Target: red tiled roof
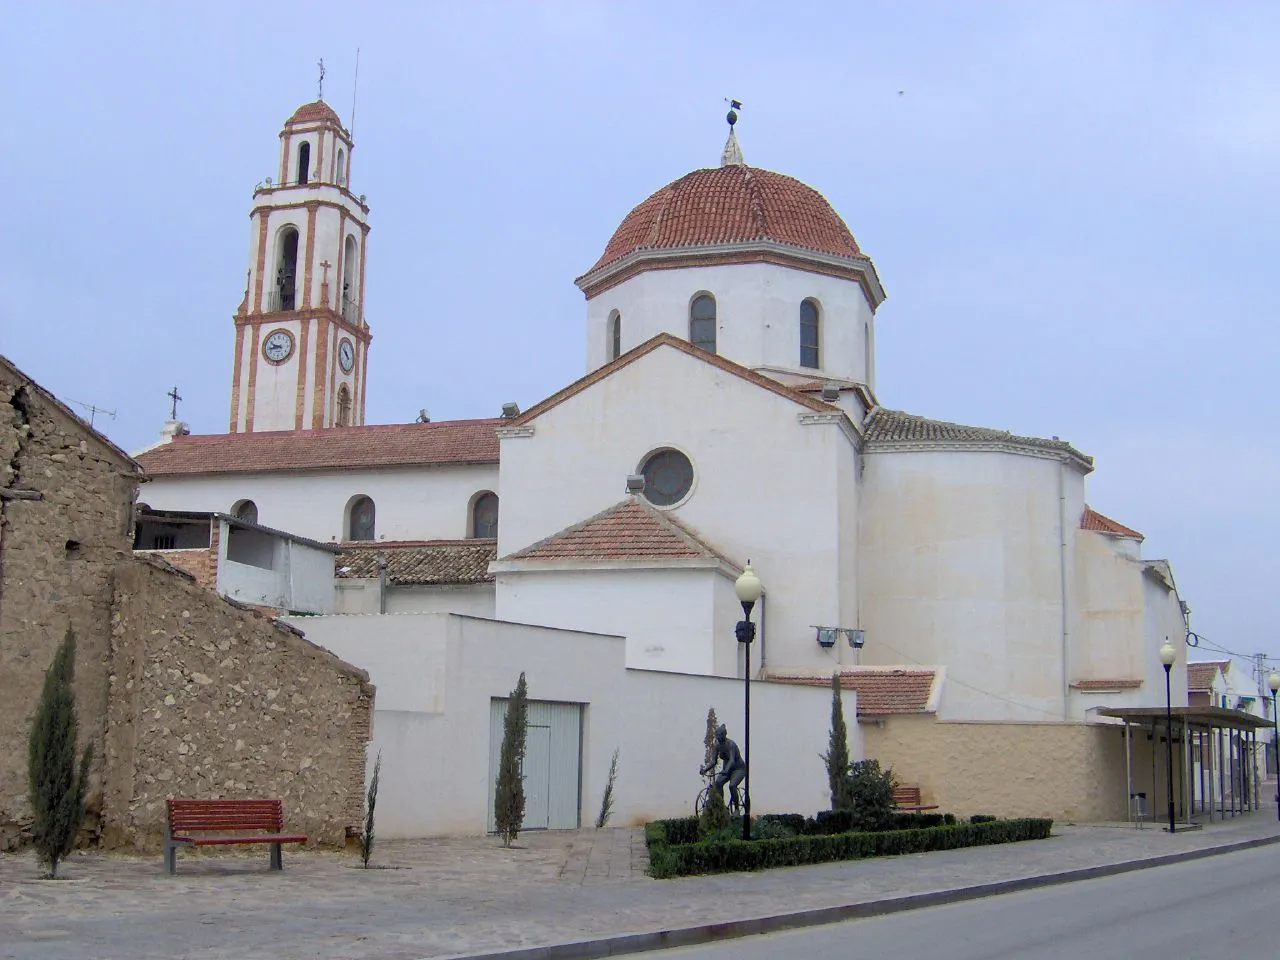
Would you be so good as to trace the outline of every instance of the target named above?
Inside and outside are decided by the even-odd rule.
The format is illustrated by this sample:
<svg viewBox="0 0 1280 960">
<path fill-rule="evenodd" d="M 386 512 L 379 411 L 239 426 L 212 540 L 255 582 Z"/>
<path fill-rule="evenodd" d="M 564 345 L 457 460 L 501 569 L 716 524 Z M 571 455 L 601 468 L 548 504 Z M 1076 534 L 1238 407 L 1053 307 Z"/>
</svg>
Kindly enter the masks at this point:
<svg viewBox="0 0 1280 960">
<path fill-rule="evenodd" d="M 498 463 L 499 448 L 496 428 L 501 419 L 484 419 L 332 428 L 313 430 L 260 432 L 182 436 L 139 454 L 136 458 L 150 476 L 155 476 L 321 469 L 355 469 L 405 465 L 423 465 L 457 463 Z"/>
<path fill-rule="evenodd" d="M 504 560 L 573 560 L 704 559 L 721 561 L 736 569 L 741 567 L 699 537 L 696 533 L 669 514 L 656 509 L 638 497 L 633 496 L 591 517 L 509 555 Z"/>
<path fill-rule="evenodd" d="M 929 703 L 936 674 L 932 669 L 882 668 L 846 668 L 840 672 L 842 688 L 856 691 L 857 715 L 862 716 L 876 716 L 902 714 L 916 714 L 929 712 Z M 817 686 L 830 686 L 830 677 L 789 675 L 770 672 L 767 679 L 780 682 Z"/>
<path fill-rule="evenodd" d="M 336 124 L 340 127 L 342 126 L 339 116 L 328 104 L 320 100 L 301 105 L 285 123 L 290 124 L 323 121 L 329 121 Z"/>
<path fill-rule="evenodd" d="M 1201 692 L 1210 691 L 1214 677 L 1219 670 L 1229 666 L 1229 661 L 1194 662 L 1188 662 L 1187 666 L 1188 678 L 1188 691 Z"/>
<path fill-rule="evenodd" d="M 1088 692 L 1135 689 L 1140 688 L 1144 682 L 1140 679 L 1087 679 L 1074 681 L 1069 685 L 1073 688 Z"/>
<path fill-rule="evenodd" d="M 1035 451 L 1046 451 L 1066 455 L 1092 470 L 1093 460 L 1064 441 L 1017 435 L 1005 430 L 977 427 L 930 419 L 900 411 L 877 407 L 866 420 L 865 429 L 869 448 L 886 449 L 928 443 L 991 445 L 1004 445 Z"/>
<path fill-rule="evenodd" d="M 1115 536 L 1133 538 L 1144 540 L 1144 536 L 1140 533 L 1101 514 L 1086 505 L 1082 514 L 1080 522 L 1081 529 L 1104 533 Z"/>
<path fill-rule="evenodd" d="M 487 565 L 496 558 L 496 539 L 469 539 L 411 542 L 344 542 L 337 557 L 337 576 L 341 578 L 376 579 L 380 576 L 380 559 L 385 556 L 387 563 L 387 576 L 390 583 L 400 585 L 464 584 L 493 581 Z"/>
<path fill-rule="evenodd" d="M 821 413 L 838 413 L 839 409 L 795 390 L 777 381 L 717 355 L 695 347 L 687 341 L 668 333 L 662 332 L 534 405 L 519 416 L 504 423 L 514 426 L 527 424 L 540 415 L 662 346 L 671 346 L 687 354 L 810 409 Z"/>
<path fill-rule="evenodd" d="M 840 257 L 859 258 L 863 257 L 849 228 L 820 193 L 790 176 L 738 163 L 696 170 L 660 189 L 628 213 L 611 238 L 600 258 L 584 276 L 633 252 L 766 240 Z"/>
</svg>

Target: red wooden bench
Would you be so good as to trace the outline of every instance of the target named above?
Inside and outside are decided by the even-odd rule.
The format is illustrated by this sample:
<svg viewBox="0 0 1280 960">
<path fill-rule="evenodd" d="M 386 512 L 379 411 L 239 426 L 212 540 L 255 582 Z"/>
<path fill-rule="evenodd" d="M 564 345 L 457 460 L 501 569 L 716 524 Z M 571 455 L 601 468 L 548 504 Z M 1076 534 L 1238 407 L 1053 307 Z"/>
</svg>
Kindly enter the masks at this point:
<svg viewBox="0 0 1280 960">
<path fill-rule="evenodd" d="M 919 787 L 911 786 L 898 786 L 893 789 L 893 800 L 897 810 L 905 812 L 919 812 L 938 809 L 938 805 L 923 805 L 921 801 L 921 792 Z"/>
<path fill-rule="evenodd" d="M 176 873 L 176 851 L 178 846 L 191 846 L 264 843 L 271 843 L 270 870 L 282 870 L 281 843 L 306 843 L 306 835 L 283 833 L 283 807 L 281 799 L 168 799 L 164 841 L 164 858 L 169 874 Z"/>
</svg>

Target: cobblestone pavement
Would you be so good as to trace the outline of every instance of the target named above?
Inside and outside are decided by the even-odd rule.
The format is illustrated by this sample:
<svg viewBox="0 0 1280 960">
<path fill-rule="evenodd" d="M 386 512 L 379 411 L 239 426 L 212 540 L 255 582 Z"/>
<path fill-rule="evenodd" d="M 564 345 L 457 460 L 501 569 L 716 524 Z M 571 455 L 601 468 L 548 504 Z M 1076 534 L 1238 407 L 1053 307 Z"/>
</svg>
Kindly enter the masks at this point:
<svg viewBox="0 0 1280 960">
<path fill-rule="evenodd" d="M 1280 838 L 1280 823 L 1265 811 L 1173 837 L 1151 825 L 1140 831 L 1129 825 L 1060 826 L 1048 840 L 955 851 L 741 874 L 661 881 L 649 879 L 641 829 L 527 833 L 508 851 L 492 838 L 379 842 L 374 861 L 381 869 L 362 870 L 355 853 L 286 851 L 283 873 L 268 873 L 266 849 L 216 856 L 180 851 L 177 876 L 164 874 L 159 854 L 143 857 L 91 853 L 73 856 L 63 870 L 69 881 L 43 881 L 32 854 L 0 855 L 0 957 L 39 960 L 58 958 L 203 958 L 354 960 L 407 960 L 464 955 L 692 926 L 969 886 L 1191 851 L 1262 838 Z"/>
</svg>

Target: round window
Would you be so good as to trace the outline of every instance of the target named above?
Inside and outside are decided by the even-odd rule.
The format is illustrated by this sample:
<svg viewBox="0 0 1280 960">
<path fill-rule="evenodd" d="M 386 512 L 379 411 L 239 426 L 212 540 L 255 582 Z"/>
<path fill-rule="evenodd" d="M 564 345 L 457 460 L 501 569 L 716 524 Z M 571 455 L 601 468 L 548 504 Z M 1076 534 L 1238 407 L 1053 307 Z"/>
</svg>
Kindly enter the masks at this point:
<svg viewBox="0 0 1280 960">
<path fill-rule="evenodd" d="M 647 500 L 656 506 L 669 506 L 679 502 L 689 493 L 693 483 L 693 467 L 688 458 L 678 450 L 666 449 L 655 452 L 646 459 L 640 471 L 645 479 L 643 494 Z"/>
</svg>

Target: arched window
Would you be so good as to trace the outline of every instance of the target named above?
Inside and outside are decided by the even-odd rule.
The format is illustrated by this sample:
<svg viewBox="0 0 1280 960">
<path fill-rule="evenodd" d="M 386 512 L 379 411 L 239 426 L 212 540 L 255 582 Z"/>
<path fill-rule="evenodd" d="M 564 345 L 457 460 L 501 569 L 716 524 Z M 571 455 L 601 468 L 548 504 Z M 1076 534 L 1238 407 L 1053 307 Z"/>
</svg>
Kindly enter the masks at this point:
<svg viewBox="0 0 1280 960">
<path fill-rule="evenodd" d="M 246 499 L 237 502 L 232 508 L 231 515 L 237 519 L 250 523 L 257 524 L 258 520 L 258 510 L 254 501 Z"/>
<path fill-rule="evenodd" d="M 716 353 L 716 304 L 714 298 L 707 294 L 701 294 L 693 300 L 690 310 L 690 342 L 695 346 L 712 353 Z"/>
<path fill-rule="evenodd" d="M 309 142 L 303 141 L 300 146 L 298 152 L 297 175 L 297 183 L 301 185 L 306 185 L 309 181 L 310 146 Z"/>
<path fill-rule="evenodd" d="M 348 235 L 344 242 L 343 265 L 343 279 L 341 297 L 341 312 L 344 318 L 353 323 L 357 321 L 358 315 L 357 303 L 358 297 L 358 260 L 357 243 L 354 235 Z"/>
<path fill-rule="evenodd" d="M 610 347 L 609 358 L 611 360 L 617 359 L 621 353 L 621 316 L 619 312 L 615 310 L 610 314 L 608 331 Z"/>
<path fill-rule="evenodd" d="M 269 309 L 277 311 L 290 311 L 295 309 L 296 297 L 297 263 L 299 240 L 298 230 L 291 226 L 284 229 L 279 235 L 277 265 L 275 285 Z"/>
<path fill-rule="evenodd" d="M 336 156 L 336 182 L 340 185 L 346 185 L 345 152 L 339 147 Z"/>
<path fill-rule="evenodd" d="M 347 540 L 354 541 L 371 541 L 375 539 L 375 507 L 373 502 L 369 497 L 361 495 L 352 499 L 348 507 Z"/>
<path fill-rule="evenodd" d="M 820 364 L 819 333 L 819 311 L 816 301 L 809 299 L 805 299 L 800 306 L 800 366 L 810 368 L 818 368 Z"/>
<path fill-rule="evenodd" d="M 496 538 L 497 534 L 499 507 L 499 498 L 493 492 L 484 492 L 473 500 L 470 536 L 474 538 Z"/>
<path fill-rule="evenodd" d="M 337 426 L 351 426 L 351 394 L 345 382 L 339 388 L 337 399 Z"/>
</svg>

